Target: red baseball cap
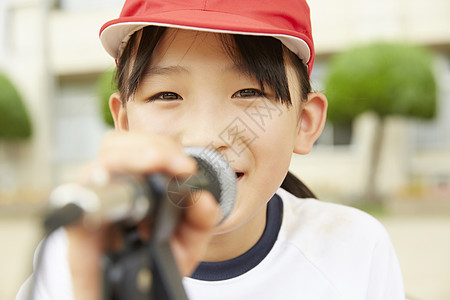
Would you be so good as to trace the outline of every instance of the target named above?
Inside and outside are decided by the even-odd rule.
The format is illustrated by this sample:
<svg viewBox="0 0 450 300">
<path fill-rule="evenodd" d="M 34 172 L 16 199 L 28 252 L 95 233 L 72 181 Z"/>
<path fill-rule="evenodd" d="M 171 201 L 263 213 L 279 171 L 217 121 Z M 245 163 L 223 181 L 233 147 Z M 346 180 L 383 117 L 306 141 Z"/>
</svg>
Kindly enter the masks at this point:
<svg viewBox="0 0 450 300">
<path fill-rule="evenodd" d="M 100 39 L 105 49 L 112 57 L 116 59 L 132 34 L 138 30 L 148 25 L 212 32 L 261 36 L 271 36 L 278 39 L 289 49 L 302 59 L 307 66 L 310 74 L 313 66 L 314 58 L 314 48 L 311 30 L 310 13 L 309 7 L 305 0 L 186 0 L 126 0 L 123 7 L 119 18 L 105 23 L 100 30 Z"/>
</svg>

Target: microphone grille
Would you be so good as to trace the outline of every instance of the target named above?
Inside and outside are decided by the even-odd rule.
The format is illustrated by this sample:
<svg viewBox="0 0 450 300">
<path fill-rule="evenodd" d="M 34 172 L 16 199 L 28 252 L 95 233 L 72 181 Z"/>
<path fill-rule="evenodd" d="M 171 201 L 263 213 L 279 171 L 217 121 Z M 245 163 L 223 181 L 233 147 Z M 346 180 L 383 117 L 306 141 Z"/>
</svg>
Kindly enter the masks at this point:
<svg viewBox="0 0 450 300">
<path fill-rule="evenodd" d="M 222 221 L 230 214 L 234 206 L 236 199 L 237 192 L 236 183 L 236 176 L 226 160 L 218 153 L 212 149 L 201 147 L 186 147 L 185 152 L 197 160 L 199 169 L 203 170 L 210 181 L 214 185 L 218 188 L 218 195 L 215 195 L 222 212 Z M 214 191 L 211 192 L 215 194 Z"/>
</svg>

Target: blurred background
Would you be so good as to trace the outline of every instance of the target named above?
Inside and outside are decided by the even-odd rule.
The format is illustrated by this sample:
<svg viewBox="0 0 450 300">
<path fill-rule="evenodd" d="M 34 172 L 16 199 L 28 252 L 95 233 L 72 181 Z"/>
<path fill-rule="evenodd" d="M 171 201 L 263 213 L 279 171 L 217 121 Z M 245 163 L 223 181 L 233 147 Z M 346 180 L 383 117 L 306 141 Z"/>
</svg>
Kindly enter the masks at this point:
<svg viewBox="0 0 450 300">
<path fill-rule="evenodd" d="M 450 178 L 450 0 L 310 0 L 316 51 L 316 60 L 312 76 L 313 89 L 325 93 L 330 100 L 330 115 L 326 129 L 310 155 L 293 157 L 291 170 L 310 186 L 320 199 L 359 207 L 374 215 L 385 225 L 391 236 L 403 270 L 407 295 L 412 300 L 450 300 Z M 19 286 L 31 272 L 32 254 L 41 236 L 41 214 L 49 191 L 57 185 L 74 179 L 80 166 L 95 156 L 100 138 L 110 128 L 103 119 L 102 95 L 111 88 L 108 80 L 98 80 L 114 70 L 114 62 L 102 48 L 98 39 L 98 32 L 103 23 L 118 16 L 123 0 L 0 0 L 0 267 L 0 299 L 13 299 Z M 378 71 L 379 80 L 372 71 L 359 71 L 391 61 L 404 63 L 391 72 Z M 335 79 L 345 77 L 352 93 L 340 90 L 345 84 Z M 359 89 L 363 92 L 351 94 Z"/>
</svg>

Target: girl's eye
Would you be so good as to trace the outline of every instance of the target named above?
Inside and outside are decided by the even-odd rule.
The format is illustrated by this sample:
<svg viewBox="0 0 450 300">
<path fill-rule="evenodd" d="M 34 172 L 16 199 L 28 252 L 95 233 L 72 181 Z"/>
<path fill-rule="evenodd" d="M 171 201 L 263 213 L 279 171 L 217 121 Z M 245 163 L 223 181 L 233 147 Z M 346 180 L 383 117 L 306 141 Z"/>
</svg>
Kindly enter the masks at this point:
<svg viewBox="0 0 450 300">
<path fill-rule="evenodd" d="M 255 89 L 242 89 L 233 94 L 232 98 L 245 98 L 260 97 L 264 96 L 264 94 L 261 90 Z"/>
<path fill-rule="evenodd" d="M 182 100 L 182 97 L 176 93 L 170 92 L 161 92 L 151 96 L 148 100 L 149 102 L 159 100 L 169 101 L 174 100 Z"/>
</svg>

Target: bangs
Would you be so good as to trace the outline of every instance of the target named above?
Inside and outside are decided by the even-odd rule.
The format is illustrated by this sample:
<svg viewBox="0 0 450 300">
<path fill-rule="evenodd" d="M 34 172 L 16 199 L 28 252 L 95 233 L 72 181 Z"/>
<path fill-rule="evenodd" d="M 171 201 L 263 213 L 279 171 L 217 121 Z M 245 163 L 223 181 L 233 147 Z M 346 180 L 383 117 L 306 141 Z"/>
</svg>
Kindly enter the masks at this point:
<svg viewBox="0 0 450 300">
<path fill-rule="evenodd" d="M 303 101 L 311 90 L 306 66 L 303 63 L 297 56 L 286 48 L 279 40 L 272 37 L 220 34 L 220 38 L 225 51 L 239 69 L 248 76 L 255 78 L 263 92 L 265 87 L 274 90 L 275 100 L 280 102 L 288 106 L 292 105 L 291 97 L 289 89 L 285 66 L 285 58 L 287 58 L 294 66 L 300 79 L 300 83 L 302 94 L 301 96 Z M 167 28 L 163 27 L 148 26 L 133 34 L 117 62 L 116 79 L 118 89 L 122 96 L 123 105 L 133 97 L 145 72 L 146 68 L 151 64 L 151 57 L 153 52 L 159 41 L 163 36 Z"/>
<path fill-rule="evenodd" d="M 259 82 L 261 90 L 264 92 L 264 87 L 268 87 L 274 91 L 276 100 L 288 105 L 292 104 L 287 81 L 283 55 L 283 47 L 280 41 L 272 37 L 233 35 L 225 35 L 221 35 L 222 43 L 226 52 L 238 68 L 247 75 L 254 78 Z"/>
</svg>

